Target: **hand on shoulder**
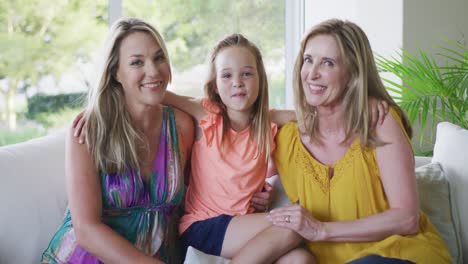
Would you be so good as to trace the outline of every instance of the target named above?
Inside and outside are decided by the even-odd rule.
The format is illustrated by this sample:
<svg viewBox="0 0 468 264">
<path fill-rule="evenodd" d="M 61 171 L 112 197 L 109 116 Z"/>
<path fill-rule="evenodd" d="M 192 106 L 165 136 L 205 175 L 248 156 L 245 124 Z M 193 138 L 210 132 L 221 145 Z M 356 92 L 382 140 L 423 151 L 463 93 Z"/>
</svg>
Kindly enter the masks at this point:
<svg viewBox="0 0 468 264">
<path fill-rule="evenodd" d="M 382 141 L 387 143 L 391 143 L 396 141 L 397 140 L 405 140 L 406 138 L 405 133 L 402 126 L 401 126 L 399 121 L 394 115 L 395 111 L 391 111 L 390 114 L 385 115 L 383 122 L 380 122 L 377 124 L 375 129 L 377 138 Z"/>
</svg>

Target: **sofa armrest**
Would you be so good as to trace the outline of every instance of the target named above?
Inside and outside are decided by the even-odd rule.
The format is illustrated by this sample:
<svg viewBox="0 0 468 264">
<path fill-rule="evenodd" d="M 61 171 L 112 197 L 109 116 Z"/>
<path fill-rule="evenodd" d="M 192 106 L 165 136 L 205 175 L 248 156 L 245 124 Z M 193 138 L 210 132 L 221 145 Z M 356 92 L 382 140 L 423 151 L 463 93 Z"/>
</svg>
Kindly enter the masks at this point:
<svg viewBox="0 0 468 264">
<path fill-rule="evenodd" d="M 0 148 L 0 166 L 1 170 L 0 199 L 4 204 L 0 213 L 0 263 L 38 263 L 42 252 L 47 246 L 52 236 L 58 227 L 63 217 L 67 201 L 65 188 L 64 165 L 65 135 L 64 130 L 51 135 L 22 143 L 3 147 Z"/>
</svg>

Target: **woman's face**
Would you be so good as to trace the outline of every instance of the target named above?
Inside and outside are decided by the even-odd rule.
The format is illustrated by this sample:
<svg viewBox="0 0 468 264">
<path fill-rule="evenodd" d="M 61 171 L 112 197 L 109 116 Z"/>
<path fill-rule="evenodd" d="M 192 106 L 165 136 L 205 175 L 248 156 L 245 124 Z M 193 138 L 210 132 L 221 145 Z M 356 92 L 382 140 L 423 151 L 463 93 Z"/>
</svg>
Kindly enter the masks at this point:
<svg viewBox="0 0 468 264">
<path fill-rule="evenodd" d="M 303 55 L 303 64 L 301 70 L 301 79 L 306 100 L 309 105 L 317 107 L 322 106 L 335 106 L 341 102 L 343 93 L 349 80 L 349 76 L 338 45 L 333 37 L 329 35 L 318 35 L 309 39 L 306 44 Z"/>
<path fill-rule="evenodd" d="M 121 43 L 119 53 L 119 61 L 116 79 L 123 87 L 127 105 L 130 107 L 149 106 L 153 106 L 161 103 L 165 93 L 170 76 L 170 67 L 167 59 L 154 37 L 148 33 L 140 32 L 135 32 L 125 37 Z"/>
</svg>

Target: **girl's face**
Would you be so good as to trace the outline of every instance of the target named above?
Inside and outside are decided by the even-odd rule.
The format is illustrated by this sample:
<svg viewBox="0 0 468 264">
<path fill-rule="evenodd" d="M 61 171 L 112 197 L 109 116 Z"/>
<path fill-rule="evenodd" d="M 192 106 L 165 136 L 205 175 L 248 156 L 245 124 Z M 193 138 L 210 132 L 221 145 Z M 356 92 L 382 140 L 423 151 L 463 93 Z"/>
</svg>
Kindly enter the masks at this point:
<svg viewBox="0 0 468 264">
<path fill-rule="evenodd" d="M 125 37 L 121 43 L 119 53 L 119 62 L 116 79 L 120 82 L 123 88 L 127 105 L 131 107 L 148 106 L 153 106 L 161 103 L 165 93 L 170 76 L 170 68 L 167 60 L 162 50 L 155 39 L 149 33 L 139 32 L 135 32 Z"/>
<path fill-rule="evenodd" d="M 259 92 L 259 78 L 254 55 L 246 48 L 237 46 L 233 46 L 222 49 L 217 55 L 215 60 L 216 78 L 216 83 L 217 91 L 229 114 L 234 112 L 251 113 L 253 105 L 257 99 Z"/>
<path fill-rule="evenodd" d="M 301 70 L 301 77 L 303 88 L 307 103 L 313 106 L 332 106 L 339 103 L 347 84 L 349 80 L 349 75 L 346 68 L 338 45 L 333 37 L 329 35 L 318 35 L 308 40 L 305 47 L 303 57 L 303 64 Z"/>
</svg>

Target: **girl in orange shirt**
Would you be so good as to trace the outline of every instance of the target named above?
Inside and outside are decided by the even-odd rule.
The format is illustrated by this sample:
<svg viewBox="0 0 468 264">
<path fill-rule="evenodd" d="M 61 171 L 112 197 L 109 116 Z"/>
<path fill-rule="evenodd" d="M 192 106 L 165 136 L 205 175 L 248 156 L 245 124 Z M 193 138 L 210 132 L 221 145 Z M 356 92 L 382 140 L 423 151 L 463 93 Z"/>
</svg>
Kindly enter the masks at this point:
<svg viewBox="0 0 468 264">
<path fill-rule="evenodd" d="M 254 213 L 249 203 L 254 194 L 262 190 L 267 173 L 268 161 L 274 146 L 273 139 L 277 130 L 276 124 L 270 122 L 268 102 L 268 92 L 267 79 L 260 51 L 256 46 L 240 34 L 233 34 L 223 39 L 215 46 L 209 61 L 209 77 L 203 88 L 207 98 L 202 100 L 177 95 L 167 92 L 163 102 L 176 107 L 192 115 L 196 122 L 197 126 L 191 161 L 191 170 L 185 203 L 185 214 L 182 218 L 179 230 L 182 240 L 186 247 L 191 246 L 206 253 L 232 259 L 232 263 L 270 263 L 276 260 L 298 263 L 312 263 L 313 257 L 307 250 L 297 247 L 302 240 L 296 233 L 284 228 L 273 227 L 267 219 L 265 213 Z M 272 119 L 281 124 L 296 117 L 291 111 L 273 111 Z"/>
</svg>

